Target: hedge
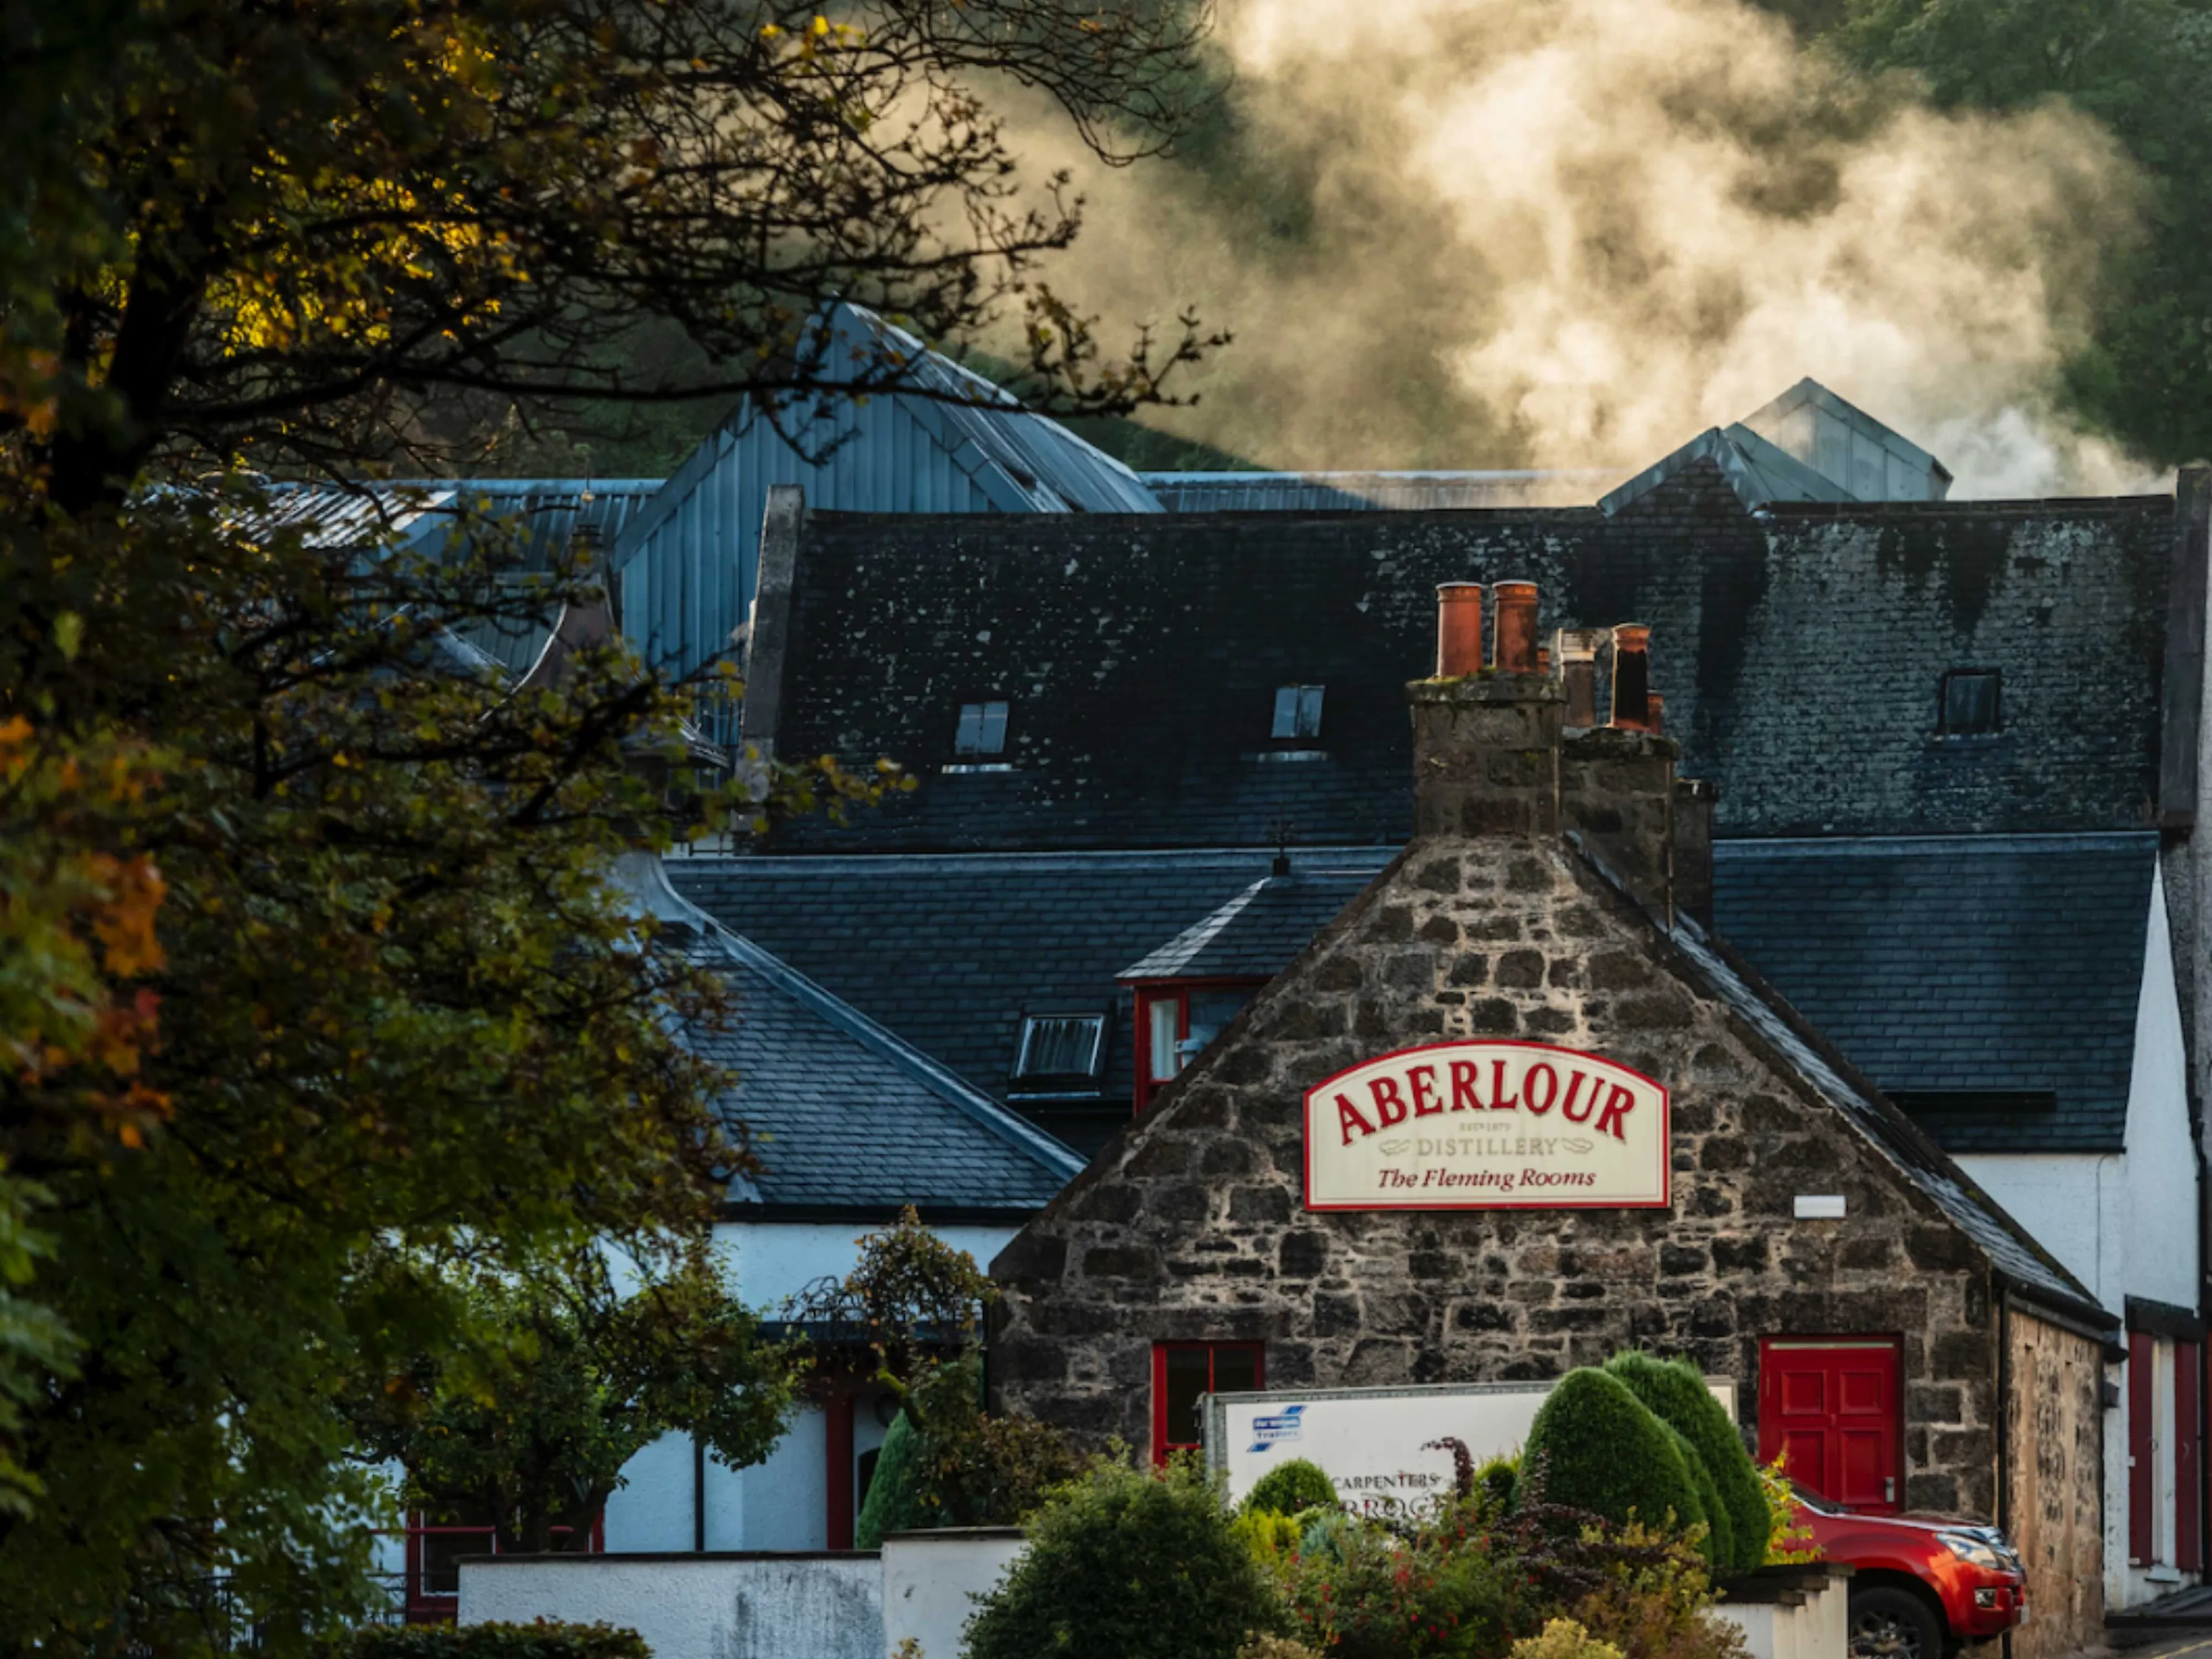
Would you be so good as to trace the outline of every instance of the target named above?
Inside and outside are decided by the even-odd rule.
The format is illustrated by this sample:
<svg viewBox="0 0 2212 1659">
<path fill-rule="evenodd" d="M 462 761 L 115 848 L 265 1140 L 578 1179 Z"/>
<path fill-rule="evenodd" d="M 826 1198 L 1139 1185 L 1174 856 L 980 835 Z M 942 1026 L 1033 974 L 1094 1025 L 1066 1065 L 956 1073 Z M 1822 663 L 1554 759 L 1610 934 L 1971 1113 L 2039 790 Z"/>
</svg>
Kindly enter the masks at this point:
<svg viewBox="0 0 2212 1659">
<path fill-rule="evenodd" d="M 1668 1430 L 1619 1379 L 1596 1368 L 1571 1370 L 1554 1387 L 1533 1422 L 1522 1460 L 1522 1500 L 1583 1509 L 1617 1524 L 1636 1518 L 1653 1526 L 1693 1524 L 1705 1519 L 1689 1471 Z"/>
<path fill-rule="evenodd" d="M 1715 1569 L 1724 1569 L 1734 1559 L 1729 1520 L 1711 1473 L 1697 1449 L 1674 1426 L 1662 1417 L 1660 1420 L 1689 1473 L 1706 1529 L 1700 1552 Z"/>
<path fill-rule="evenodd" d="M 1684 1360 L 1663 1361 L 1638 1352 L 1615 1355 L 1604 1368 L 1625 1384 L 1655 1414 L 1680 1431 L 1703 1459 L 1726 1513 L 1729 1548 L 1725 1555 L 1717 1548 L 1707 1552 L 1717 1568 L 1748 1572 L 1765 1564 L 1771 1520 L 1757 1473 L 1739 1431 L 1694 1366 Z M 1716 1541 L 1723 1535 L 1717 1516 L 1712 1520 Z"/>
<path fill-rule="evenodd" d="M 601 1624 L 565 1624 L 540 1620 L 532 1624 L 413 1625 L 366 1626 L 353 1632 L 342 1650 L 347 1659 L 653 1659 L 650 1649 L 635 1630 Z"/>
</svg>

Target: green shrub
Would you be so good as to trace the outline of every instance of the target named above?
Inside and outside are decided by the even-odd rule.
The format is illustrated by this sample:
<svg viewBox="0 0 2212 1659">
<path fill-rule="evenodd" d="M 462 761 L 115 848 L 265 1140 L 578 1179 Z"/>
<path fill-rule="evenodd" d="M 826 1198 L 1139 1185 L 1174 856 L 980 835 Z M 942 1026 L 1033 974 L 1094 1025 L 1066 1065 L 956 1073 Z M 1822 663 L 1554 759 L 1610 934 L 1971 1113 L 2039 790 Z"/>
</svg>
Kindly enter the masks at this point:
<svg viewBox="0 0 2212 1659">
<path fill-rule="evenodd" d="M 1475 1495 L 1486 1504 L 1492 1514 L 1502 1516 L 1510 1511 L 1516 1504 L 1521 1470 L 1518 1458 L 1500 1455 L 1491 1459 L 1475 1471 L 1474 1484 Z"/>
<path fill-rule="evenodd" d="M 1284 1564 L 1282 1571 L 1293 1628 L 1302 1641 L 1334 1659 L 1498 1659 L 1516 1638 L 1538 1630 L 1544 1607 L 1511 1545 L 1483 1527 L 1480 1504 L 1454 1501 L 1437 1509 L 1408 1533 L 1344 1516 L 1326 1552 L 1307 1552 Z"/>
<path fill-rule="evenodd" d="M 1768 1514 L 1768 1534 L 1764 1564 L 1802 1564 L 1822 1559 L 1822 1552 L 1814 1541 L 1812 1529 L 1801 1524 L 1796 1496 L 1785 1471 L 1785 1455 L 1779 1453 L 1771 1463 L 1753 1465 Z"/>
<path fill-rule="evenodd" d="M 1085 1479 L 1059 1491 L 1031 1522 L 1030 1548 L 996 1589 L 982 1598 L 967 1637 L 967 1659 L 1231 1659 L 1251 1634 L 1281 1630 L 1284 1613 L 1276 1591 L 1234 1530 L 1214 1484 L 1186 1463 L 1158 1474 L 1102 1462 Z"/>
<path fill-rule="evenodd" d="M 1571 1613 L 1595 1639 L 1607 1643 L 1633 1659 L 1752 1659 L 1741 1626 L 1710 1616 L 1714 1600 L 1705 1564 L 1680 1541 L 1632 1524 L 1611 1540 L 1613 1559 L 1601 1572 L 1599 1583 L 1574 1604 Z"/>
<path fill-rule="evenodd" d="M 983 1410 L 981 1361 L 973 1354 L 926 1375 L 887 1433 L 855 1529 L 855 1541 L 861 1548 L 875 1548 L 890 1533 L 939 1527 L 1018 1523 L 1041 1504 L 1049 1489 L 1081 1474 L 1083 1462 L 1061 1434 L 1031 1418 L 989 1414 Z"/>
<path fill-rule="evenodd" d="M 1549 1620 L 1540 1635 L 1516 1641 L 1510 1651 L 1510 1659 L 1624 1659 L 1619 1649 L 1594 1637 L 1575 1620 L 1561 1618 Z"/>
<path fill-rule="evenodd" d="M 1298 1551 L 1304 1530 L 1298 1520 L 1273 1510 L 1247 1508 L 1235 1516 L 1231 1528 L 1263 1568 L 1273 1568 L 1281 1557 Z"/>
<path fill-rule="evenodd" d="M 1703 1517 L 1688 1469 L 1666 1428 L 1619 1379 L 1595 1368 L 1572 1370 L 1555 1386 L 1535 1417 L 1524 1450 L 1521 1501 L 1578 1508 L 1620 1525 L 1637 1516 L 1655 1526 L 1682 1527 Z"/>
<path fill-rule="evenodd" d="M 348 1659 L 652 1659 L 651 1650 L 635 1631 L 602 1624 L 578 1625 L 540 1620 L 533 1624 L 413 1625 L 366 1626 L 351 1632 L 342 1650 Z"/>
<path fill-rule="evenodd" d="M 1772 1517 L 1756 1469 L 1738 1431 L 1694 1366 L 1684 1360 L 1662 1361 L 1640 1352 L 1616 1354 L 1605 1367 L 1656 1415 L 1679 1431 L 1703 1458 L 1725 1514 L 1727 1548 L 1722 1549 L 1723 1518 L 1719 1512 L 1709 1515 L 1716 1546 L 1706 1553 L 1717 1569 L 1723 1572 L 1753 1571 L 1765 1561 Z"/>
<path fill-rule="evenodd" d="M 1311 1508 L 1337 1505 L 1338 1498 L 1332 1481 L 1320 1467 L 1309 1460 L 1292 1459 L 1268 1471 L 1255 1482 L 1241 1505 L 1246 1510 L 1267 1510 L 1283 1515 L 1295 1515 Z"/>
<path fill-rule="evenodd" d="M 1661 1421 L 1690 1476 L 1704 1529 L 1698 1547 L 1707 1562 L 1724 1570 L 1732 1559 L 1727 1515 L 1712 1477 L 1698 1451 L 1678 1430 L 1662 1418 Z"/>
</svg>

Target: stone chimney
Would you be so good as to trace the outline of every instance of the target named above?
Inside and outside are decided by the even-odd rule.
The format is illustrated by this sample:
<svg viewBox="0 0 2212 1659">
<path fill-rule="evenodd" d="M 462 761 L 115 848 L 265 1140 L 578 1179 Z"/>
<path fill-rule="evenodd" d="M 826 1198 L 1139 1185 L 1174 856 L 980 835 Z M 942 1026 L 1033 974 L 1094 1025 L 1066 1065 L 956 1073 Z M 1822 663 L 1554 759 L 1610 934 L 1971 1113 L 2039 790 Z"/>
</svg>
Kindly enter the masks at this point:
<svg viewBox="0 0 2212 1659">
<path fill-rule="evenodd" d="M 1705 923 L 1711 910 L 1712 790 L 1702 783 L 1676 779 L 1680 745 L 1660 732 L 1647 670 L 1649 629 L 1629 623 L 1612 631 L 1616 665 L 1613 723 L 1575 729 L 1574 714 L 1595 720 L 1595 666 L 1604 630 L 1561 629 L 1551 662 L 1536 644 L 1534 585 L 1503 581 L 1494 586 L 1496 665 L 1481 666 L 1482 589 L 1471 583 L 1448 583 L 1438 588 L 1438 659 L 1435 676 L 1409 684 L 1415 764 L 1415 831 L 1418 836 L 1540 837 L 1573 830 L 1643 903 L 1670 919 L 1678 906 Z"/>
<path fill-rule="evenodd" d="M 1559 747 L 1563 698 L 1559 684 L 1548 675 L 1535 672 L 1532 588 L 1527 598 L 1526 669 L 1480 667 L 1480 588 L 1474 588 L 1472 628 L 1467 615 L 1470 584 L 1446 584 L 1439 587 L 1439 656 L 1437 674 L 1407 686 L 1412 716 L 1414 757 L 1415 835 L 1541 837 L 1557 833 L 1559 823 Z M 1520 617 L 1516 614 L 1514 654 L 1522 651 Z M 1471 659 L 1466 647 L 1470 632 L 1478 642 Z"/>
</svg>

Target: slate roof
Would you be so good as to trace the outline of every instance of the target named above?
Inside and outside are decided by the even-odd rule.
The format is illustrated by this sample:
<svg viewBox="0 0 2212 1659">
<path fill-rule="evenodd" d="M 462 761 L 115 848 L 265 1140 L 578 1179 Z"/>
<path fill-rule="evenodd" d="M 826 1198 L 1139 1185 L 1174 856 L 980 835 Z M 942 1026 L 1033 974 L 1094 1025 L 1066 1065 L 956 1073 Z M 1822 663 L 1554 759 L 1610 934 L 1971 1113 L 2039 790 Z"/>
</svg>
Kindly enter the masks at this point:
<svg viewBox="0 0 2212 1659">
<path fill-rule="evenodd" d="M 1322 863 L 1261 878 L 1169 942 L 1121 970 L 1119 977 L 1128 981 L 1199 978 L 1272 978 L 1281 970 L 1373 880 L 1378 866 L 1371 856 L 1345 867 L 1328 867 Z"/>
<path fill-rule="evenodd" d="M 2081 1283 L 1972 1180 L 1927 1134 L 1861 1077 L 1796 1010 L 1738 957 L 1685 915 L 1668 927 L 1646 913 L 1647 921 L 1670 940 L 1688 972 L 1726 1003 L 1815 1094 L 1826 1100 L 1986 1254 L 2001 1277 L 2034 1299 L 2109 1333 L 2118 1324 Z M 1585 850 L 1584 855 L 1606 879 L 1620 887 L 1617 878 Z"/>
<path fill-rule="evenodd" d="M 2155 801 L 2171 496 L 2043 502 L 1777 504 L 1751 512 L 1710 458 L 1697 460 L 1613 514 L 1589 508 L 1389 513 L 946 516 L 810 514 L 801 528 L 775 736 L 780 753 L 902 761 L 922 786 L 841 829 L 807 820 L 781 831 L 781 847 L 862 851 L 1271 844 L 1283 823 L 1302 845 L 1401 844 L 1410 831 L 1410 736 L 1401 687 L 1433 661 L 1437 582 L 1525 578 L 1540 585 L 1539 628 L 1650 623 L 1652 678 L 1689 775 L 1717 786 L 1717 830 L 1725 836 L 2003 833 L 2135 829 Z M 1999 669 L 2007 729 L 1992 738 L 1950 739 L 1936 729 L 1942 675 L 1961 665 Z M 1001 697 L 1010 704 L 1004 773 L 949 774 L 961 704 Z M 1291 745 L 1270 737 L 1278 687 L 1326 687 L 1319 737 Z"/>
<path fill-rule="evenodd" d="M 1022 1109 L 1070 1140 L 1091 1145 L 1129 1114 L 1133 1096 L 1133 1058 L 1121 971 L 1269 873 L 1271 853 L 1218 851 L 860 857 L 700 857 L 668 862 L 668 878 L 681 896 L 770 951 L 986 1094 L 1007 1100 L 1023 1012 L 1110 1012 L 1103 1092 L 1091 1102 L 1024 1103 Z M 1294 869 L 1321 863 L 1375 873 L 1397 848 L 1292 853 Z"/>
<path fill-rule="evenodd" d="M 699 1052 L 738 1076 L 721 1108 L 747 1131 L 763 1168 L 732 1191 L 733 1200 L 787 1209 L 881 1212 L 912 1204 L 926 1212 L 1030 1212 L 1039 1207 L 1083 1166 L 1081 1158 L 770 953 L 672 896 L 662 911 L 663 939 L 724 975 L 732 988 L 734 1015 L 726 1030 L 689 1034 Z"/>
<path fill-rule="evenodd" d="M 1865 1073 L 1893 1097 L 1903 1096 L 1918 1121 L 1950 1152 L 2117 1152 L 2122 1149 L 2157 845 L 2154 833 L 2108 835 L 1724 842 L 1715 844 L 1715 927 Z M 1928 1092 L 1993 1095 L 2045 1092 L 2055 1097 L 2048 1110 L 1960 1103 L 1948 1110 L 1920 1103 Z"/>
</svg>

